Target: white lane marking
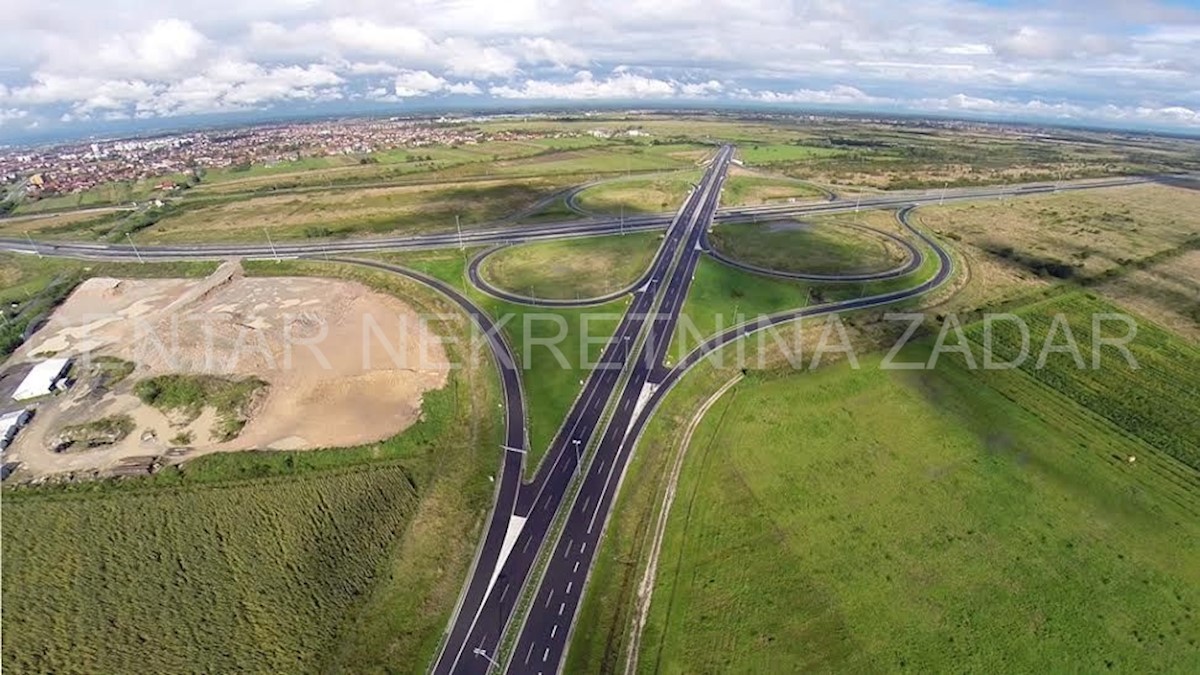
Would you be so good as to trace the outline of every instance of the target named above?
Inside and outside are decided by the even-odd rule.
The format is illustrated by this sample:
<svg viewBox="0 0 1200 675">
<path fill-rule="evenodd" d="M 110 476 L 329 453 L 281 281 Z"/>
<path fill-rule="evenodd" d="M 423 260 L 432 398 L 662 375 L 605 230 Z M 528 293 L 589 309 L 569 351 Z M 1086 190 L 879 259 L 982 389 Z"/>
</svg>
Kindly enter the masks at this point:
<svg viewBox="0 0 1200 675">
<path fill-rule="evenodd" d="M 529 537 L 527 537 L 526 541 L 522 548 L 522 553 L 526 552 L 529 545 L 532 541 L 533 538 L 531 534 Z"/>
<path fill-rule="evenodd" d="M 603 472 L 605 466 L 607 462 L 606 458 L 601 464 L 599 468 L 599 472 Z"/>
<path fill-rule="evenodd" d="M 552 494 L 547 496 L 543 505 L 542 510 L 546 510 L 550 505 L 550 504 L 553 499 L 553 495 Z"/>
<path fill-rule="evenodd" d="M 549 647 L 547 647 L 544 651 L 542 661 L 545 662 L 547 661 L 549 652 Z"/>
<path fill-rule="evenodd" d="M 587 545 L 586 541 L 581 544 L 580 550 L 580 554 L 584 553 L 586 549 Z"/>
<path fill-rule="evenodd" d="M 589 495 L 587 499 L 585 500 L 582 511 L 586 511 L 587 510 L 589 503 L 590 505 L 591 496 Z"/>
<path fill-rule="evenodd" d="M 558 615 L 560 616 L 562 615 L 565 608 L 565 602 L 560 604 L 560 609 L 559 607 Z"/>
<path fill-rule="evenodd" d="M 576 561 L 574 565 L 573 572 L 573 573 L 577 573 L 579 566 L 579 561 Z"/>
<path fill-rule="evenodd" d="M 512 584 L 506 584 L 503 590 L 502 591 L 500 598 L 499 597 L 500 602 L 503 602 L 511 585 Z"/>
<path fill-rule="evenodd" d="M 552 628 L 551 636 L 552 640 L 556 635 L 557 630 L 558 626 L 556 623 Z"/>
<path fill-rule="evenodd" d="M 569 554 L 569 552 L 573 543 L 573 539 L 569 539 L 565 550 L 564 551 L 564 556 L 562 557 L 566 558 Z"/>
<path fill-rule="evenodd" d="M 524 661 L 525 664 L 528 664 L 531 655 L 533 650 L 534 650 L 535 646 L 534 644 L 531 644 Z"/>
<path fill-rule="evenodd" d="M 553 589 L 551 589 L 548 594 L 545 606 L 547 609 L 550 605 L 550 603 L 553 596 Z"/>
<path fill-rule="evenodd" d="M 489 595 L 507 558 L 510 554 L 516 542 L 522 531 L 527 518 L 513 515 L 510 518 L 501 549 L 486 590 L 484 597 L 486 599 Z"/>
<path fill-rule="evenodd" d="M 568 582 L 568 587 L 567 585 L 565 595 L 569 595 L 573 586 L 573 582 Z"/>
</svg>

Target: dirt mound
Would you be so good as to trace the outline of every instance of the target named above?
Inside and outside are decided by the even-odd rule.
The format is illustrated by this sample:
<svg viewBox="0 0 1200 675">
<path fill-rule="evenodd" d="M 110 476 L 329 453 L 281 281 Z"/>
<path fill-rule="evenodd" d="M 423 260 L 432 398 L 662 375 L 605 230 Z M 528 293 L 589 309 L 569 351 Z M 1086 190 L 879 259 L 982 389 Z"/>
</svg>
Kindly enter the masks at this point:
<svg viewBox="0 0 1200 675">
<path fill-rule="evenodd" d="M 441 342 L 407 303 L 352 282 L 317 278 L 246 278 L 236 264 L 225 264 L 207 279 L 125 280 L 97 278 L 84 282 L 14 357 L 14 362 L 45 351 L 85 359 L 102 354 L 133 362 L 137 369 L 112 391 L 82 383 L 73 390 L 43 405 L 33 424 L 19 436 L 10 453 L 35 473 L 111 467 L 126 457 L 165 452 L 187 438 L 190 454 L 256 448 L 301 449 L 358 445 L 388 438 L 419 419 L 423 392 L 443 386 L 449 366 Z M 211 428 L 217 421 L 211 409 L 183 426 L 131 395 L 133 384 L 148 377 L 175 373 L 208 374 L 232 378 L 256 377 L 270 384 L 241 433 L 231 441 L 216 441 Z M 103 447 L 64 455 L 47 452 L 45 443 L 67 426 L 125 414 L 135 421 L 136 431 Z"/>
</svg>

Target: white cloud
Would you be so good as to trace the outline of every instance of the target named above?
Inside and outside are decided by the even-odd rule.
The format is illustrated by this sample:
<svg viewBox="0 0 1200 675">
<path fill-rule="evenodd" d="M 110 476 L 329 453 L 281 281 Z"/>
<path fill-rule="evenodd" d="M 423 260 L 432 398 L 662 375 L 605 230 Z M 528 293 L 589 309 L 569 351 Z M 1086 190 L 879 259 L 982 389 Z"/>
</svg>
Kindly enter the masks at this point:
<svg viewBox="0 0 1200 675">
<path fill-rule="evenodd" d="M 524 37 L 517 41 L 518 51 L 523 62 L 532 64 L 547 63 L 560 67 L 585 65 L 589 62 L 583 51 L 563 42 L 542 37 L 532 38 Z"/>
<path fill-rule="evenodd" d="M 476 95 L 481 93 L 480 88 L 473 82 L 452 82 L 426 71 L 401 71 L 395 78 L 393 88 L 394 95 L 399 98 L 409 98 L 425 96 L 440 93 L 445 93 L 467 95 Z"/>
<path fill-rule="evenodd" d="M 11 122 L 22 119 L 28 116 L 28 112 L 25 110 L 14 108 L 0 108 L 0 126 L 3 126 Z"/>
<path fill-rule="evenodd" d="M 500 98 L 546 100 L 569 100 L 592 99 L 617 100 L 672 97 L 678 93 L 678 86 L 672 82 L 621 71 L 603 79 L 596 79 L 590 71 L 579 71 L 571 81 L 563 82 L 528 79 L 515 86 L 502 85 L 490 87 L 489 94 Z"/>
<path fill-rule="evenodd" d="M 893 99 L 885 97 L 869 95 L 857 88 L 849 85 L 840 84 L 827 89 L 820 90 L 808 89 L 800 89 L 784 92 L 767 90 L 757 91 L 742 89 L 737 92 L 738 98 L 766 103 L 779 104 L 787 103 L 796 104 L 839 105 L 873 105 L 894 103 Z"/>
<path fill-rule="evenodd" d="M 986 114 L 1078 115 L 1179 126 L 1195 124 L 1188 112 L 1200 107 L 1200 10 L 1154 1 L 1127 3 L 1105 0 L 1098 6 L 979 3 L 975 0 L 831 0 L 798 3 L 779 0 L 613 0 L 608 4 L 557 0 L 355 0 L 259 0 L 255 2 L 162 0 L 152 4 L 51 0 L 50 6 L 19 2 L 6 10 L 0 107 L 25 110 L 48 121 L 74 109 L 76 117 L 92 113 L 173 114 L 186 110 L 264 107 L 291 101 L 407 95 L 487 95 L 518 99 L 732 99 L 796 105 L 889 106 L 928 105 L 930 110 Z M 391 82 L 405 73 L 423 73 L 443 83 L 435 90 Z"/>
</svg>

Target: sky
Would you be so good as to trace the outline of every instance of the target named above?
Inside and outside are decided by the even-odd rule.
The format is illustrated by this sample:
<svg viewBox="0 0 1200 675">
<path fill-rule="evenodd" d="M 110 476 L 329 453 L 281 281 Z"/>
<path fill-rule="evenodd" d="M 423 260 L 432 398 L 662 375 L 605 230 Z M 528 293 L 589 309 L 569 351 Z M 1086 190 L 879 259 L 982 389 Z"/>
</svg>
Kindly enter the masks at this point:
<svg viewBox="0 0 1200 675">
<path fill-rule="evenodd" d="M 616 102 L 691 107 L 746 104 L 803 109 L 899 112 L 1200 132 L 1200 0 L 1161 3 L 1136 0 L 1043 1 L 885 0 L 428 0 L 38 0 L 1 0 L 5 26 L 0 44 L 0 143 L 23 135 L 161 125 L 170 121 L 330 110 L 406 111 Z"/>
</svg>

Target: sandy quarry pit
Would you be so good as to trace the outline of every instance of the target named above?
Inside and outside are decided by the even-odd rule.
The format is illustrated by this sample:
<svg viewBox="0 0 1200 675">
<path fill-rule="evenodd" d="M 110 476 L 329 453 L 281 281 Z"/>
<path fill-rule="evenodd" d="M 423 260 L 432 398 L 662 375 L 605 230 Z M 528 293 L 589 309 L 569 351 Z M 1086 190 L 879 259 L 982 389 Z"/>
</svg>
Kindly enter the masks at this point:
<svg viewBox="0 0 1200 675">
<path fill-rule="evenodd" d="M 6 453 L 6 461 L 19 461 L 25 477 L 109 469 L 125 458 L 160 455 L 176 445 L 172 440 L 181 432 L 190 432 L 194 441 L 180 459 L 211 452 L 251 449 L 304 449 L 351 446 L 389 438 L 418 420 L 423 392 L 444 386 L 449 366 L 442 341 L 410 306 L 393 296 L 375 292 L 358 283 L 323 278 L 244 277 L 238 263 L 225 263 L 209 278 L 148 280 L 93 278 L 81 284 L 43 327 L 12 356 L 12 363 L 55 355 L 76 357 L 80 365 L 97 355 L 114 356 L 137 364 L 133 373 L 109 391 L 98 391 L 83 379 L 69 391 L 39 402 L 36 416 Z M 249 421 L 236 439 L 222 443 L 209 438 L 216 417 L 211 407 L 188 425 L 173 424 L 162 412 L 141 403 L 131 391 L 139 379 L 169 373 L 203 373 L 238 378 L 255 375 L 270 386 L 255 404 Z M 137 422 L 136 430 L 120 443 L 89 450 L 58 454 L 47 448 L 50 437 L 65 425 L 87 422 L 113 414 L 128 414 Z"/>
</svg>

